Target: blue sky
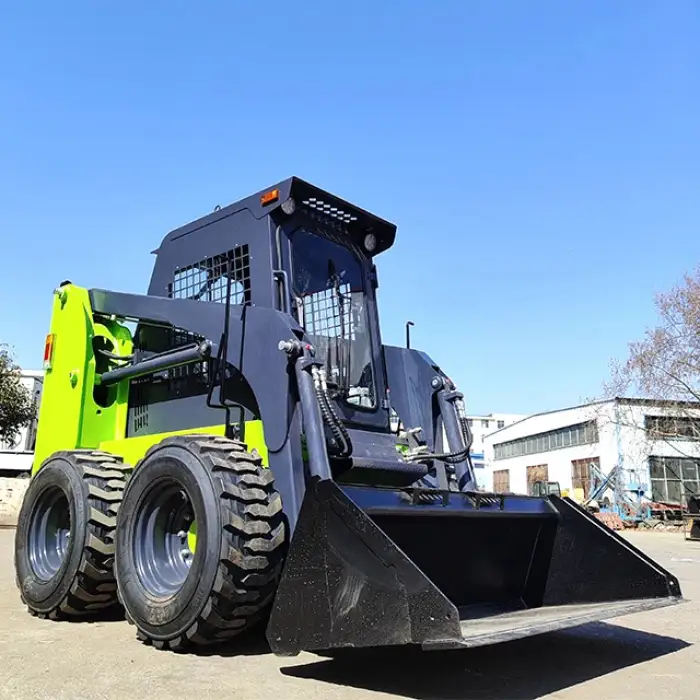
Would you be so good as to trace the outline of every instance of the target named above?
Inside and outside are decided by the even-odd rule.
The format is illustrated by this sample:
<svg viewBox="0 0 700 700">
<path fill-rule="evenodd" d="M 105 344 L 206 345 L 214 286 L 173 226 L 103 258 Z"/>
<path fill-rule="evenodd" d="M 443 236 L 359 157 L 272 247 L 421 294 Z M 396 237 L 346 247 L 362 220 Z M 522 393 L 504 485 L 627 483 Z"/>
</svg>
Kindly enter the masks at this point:
<svg viewBox="0 0 700 700">
<path fill-rule="evenodd" d="M 624 356 L 627 344 L 654 322 L 653 294 L 671 286 L 700 259 L 700 41 L 700 6 L 695 0 L 461 1 L 264 2 L 54 2 L 4 3 L 0 23 L 0 256 L 0 342 L 10 343 L 22 367 L 40 367 L 53 287 L 61 280 L 134 292 L 146 291 L 153 259 L 150 252 L 170 229 L 288 176 L 296 174 L 399 224 L 396 247 L 378 258 L 382 328 L 386 343 L 402 343 L 405 319 L 414 320 L 414 342 L 441 363 L 466 394 L 469 412 L 549 410 L 598 394 L 611 358 Z"/>
</svg>

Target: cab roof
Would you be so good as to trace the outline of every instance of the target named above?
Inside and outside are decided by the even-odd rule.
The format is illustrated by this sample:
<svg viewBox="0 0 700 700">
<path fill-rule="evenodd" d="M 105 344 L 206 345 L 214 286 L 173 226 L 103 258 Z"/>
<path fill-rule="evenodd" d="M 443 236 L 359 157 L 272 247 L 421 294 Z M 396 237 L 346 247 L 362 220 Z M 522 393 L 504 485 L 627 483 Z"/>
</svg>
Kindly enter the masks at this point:
<svg viewBox="0 0 700 700">
<path fill-rule="evenodd" d="M 225 207 L 215 209 L 213 212 L 180 227 L 167 234 L 161 242 L 161 246 L 174 241 L 220 219 L 246 209 L 258 220 L 266 216 L 282 219 L 285 215 L 282 205 L 292 197 L 296 208 L 306 212 L 312 217 L 330 225 L 340 226 L 360 245 L 368 233 L 373 233 L 376 238 L 376 247 L 372 255 L 376 255 L 391 247 L 395 240 L 397 226 L 298 177 L 294 176 L 260 190 Z"/>
</svg>

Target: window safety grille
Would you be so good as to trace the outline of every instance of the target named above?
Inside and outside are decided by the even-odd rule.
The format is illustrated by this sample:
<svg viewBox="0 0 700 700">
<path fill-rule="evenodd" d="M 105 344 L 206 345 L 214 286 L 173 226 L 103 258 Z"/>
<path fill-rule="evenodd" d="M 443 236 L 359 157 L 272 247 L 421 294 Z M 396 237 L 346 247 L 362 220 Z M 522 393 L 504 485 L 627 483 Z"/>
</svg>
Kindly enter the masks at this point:
<svg viewBox="0 0 700 700">
<path fill-rule="evenodd" d="M 354 332 L 351 315 L 351 303 L 350 286 L 346 284 L 340 286 L 339 290 L 328 289 L 303 297 L 304 327 L 309 335 L 325 337 L 343 337 L 349 339 L 354 339 Z"/>
<path fill-rule="evenodd" d="M 185 365 L 168 369 L 166 375 L 170 383 L 171 390 L 181 389 L 183 385 L 189 385 L 192 387 L 195 385 L 206 386 L 208 382 L 207 362 L 200 362 L 192 364 Z M 194 334 L 182 329 L 174 328 L 169 330 L 170 340 L 169 347 L 178 348 L 202 342 L 203 337 Z"/>
<path fill-rule="evenodd" d="M 132 379 L 130 383 L 129 401 L 133 429 L 136 433 L 149 427 L 149 407 L 152 403 L 190 396 L 206 394 L 208 389 L 208 363 L 204 361 L 188 365 L 166 369 L 147 376 Z M 135 345 L 138 350 L 153 353 L 157 353 L 201 342 L 202 337 L 182 329 L 169 327 L 144 326 L 137 335 Z"/>
<path fill-rule="evenodd" d="M 148 427 L 148 406 L 141 403 L 140 401 L 141 397 L 138 396 L 134 411 L 134 430 L 137 432 Z"/>
<path fill-rule="evenodd" d="M 231 276 L 231 304 L 238 305 L 250 303 L 250 259 L 248 245 L 246 244 L 223 253 L 205 259 L 176 271 L 168 289 L 168 296 L 172 298 L 225 303 L 228 277 Z"/>
</svg>

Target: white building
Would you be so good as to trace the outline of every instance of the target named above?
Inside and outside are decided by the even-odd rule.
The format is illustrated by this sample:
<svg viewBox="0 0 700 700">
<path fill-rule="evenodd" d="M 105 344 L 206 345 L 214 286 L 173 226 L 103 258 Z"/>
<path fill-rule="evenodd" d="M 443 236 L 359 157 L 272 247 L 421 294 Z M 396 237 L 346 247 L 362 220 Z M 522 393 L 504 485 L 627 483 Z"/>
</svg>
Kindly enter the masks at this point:
<svg viewBox="0 0 700 700">
<path fill-rule="evenodd" d="M 28 426 L 21 429 L 13 443 L 0 442 L 0 476 L 15 476 L 27 473 L 31 470 L 33 460 L 36 437 L 37 421 L 33 420 Z M 40 402 L 43 386 L 43 371 L 21 370 L 21 384 L 32 393 L 37 408 Z"/>
<path fill-rule="evenodd" d="M 524 419 L 528 416 L 524 414 L 491 413 L 486 415 L 468 415 L 467 419 L 473 438 L 471 449 L 471 454 L 473 466 L 477 469 L 483 469 L 485 466 L 485 439 L 489 434 L 502 429 L 514 423 Z"/>
<path fill-rule="evenodd" d="M 623 469 L 624 483 L 629 490 L 639 488 L 645 497 L 656 501 L 674 503 L 684 502 L 689 493 L 697 493 L 700 489 L 700 403 L 661 402 L 643 399 L 618 398 L 613 400 L 596 402 L 565 409 L 532 415 L 488 435 L 485 440 L 485 484 L 487 489 L 499 492 L 532 493 L 532 483 L 539 480 L 558 482 L 562 491 L 579 501 L 587 497 L 593 464 L 606 476 L 617 464 Z"/>
</svg>

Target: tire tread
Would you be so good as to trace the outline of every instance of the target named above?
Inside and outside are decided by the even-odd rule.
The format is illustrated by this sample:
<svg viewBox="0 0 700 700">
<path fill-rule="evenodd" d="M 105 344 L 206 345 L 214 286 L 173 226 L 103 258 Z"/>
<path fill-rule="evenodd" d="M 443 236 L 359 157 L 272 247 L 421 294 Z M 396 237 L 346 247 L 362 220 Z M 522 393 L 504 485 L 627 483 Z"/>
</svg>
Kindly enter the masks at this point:
<svg viewBox="0 0 700 700">
<path fill-rule="evenodd" d="M 144 457 L 165 446 L 177 446 L 195 453 L 209 470 L 218 494 L 222 519 L 218 569 L 209 595 L 200 613 L 191 625 L 174 639 L 166 641 L 151 639 L 141 629 L 137 637 L 157 648 L 183 652 L 193 646 L 205 646 L 223 643 L 240 634 L 260 621 L 274 598 L 286 553 L 286 524 L 283 517 L 281 498 L 275 489 L 273 474 L 262 465 L 262 459 L 256 450 L 249 451 L 243 442 L 218 436 L 193 434 L 169 437 L 151 448 Z"/>
<path fill-rule="evenodd" d="M 101 451 L 76 450 L 55 452 L 50 458 L 63 458 L 71 462 L 84 483 L 83 495 L 87 502 L 85 539 L 79 568 L 68 592 L 51 611 L 41 612 L 30 609 L 30 613 L 40 618 L 55 620 L 72 620 L 94 616 L 97 612 L 118 606 L 117 587 L 113 569 L 116 515 L 131 467 L 118 456 Z M 30 606 L 20 591 L 23 604 Z"/>
</svg>

